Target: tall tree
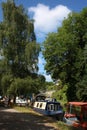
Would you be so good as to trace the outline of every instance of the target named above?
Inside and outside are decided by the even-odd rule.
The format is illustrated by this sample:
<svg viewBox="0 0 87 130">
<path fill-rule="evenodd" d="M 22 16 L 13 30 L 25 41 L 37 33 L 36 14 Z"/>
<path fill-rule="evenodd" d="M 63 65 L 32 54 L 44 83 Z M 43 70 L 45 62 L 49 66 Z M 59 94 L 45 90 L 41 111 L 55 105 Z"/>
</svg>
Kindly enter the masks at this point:
<svg viewBox="0 0 87 130">
<path fill-rule="evenodd" d="M 37 72 L 38 68 L 37 64 L 38 60 L 38 56 L 39 54 L 40 48 L 39 44 L 36 43 L 36 39 L 34 31 L 34 25 L 32 20 L 30 20 L 27 14 L 22 5 L 18 6 L 16 6 L 15 2 L 11 0 L 7 0 L 6 4 L 5 2 L 2 3 L 3 15 L 3 20 L 0 24 L 0 51 L 2 54 L 3 58 L 0 62 L 6 63 L 4 67 L 6 68 L 5 73 L 12 73 L 14 76 L 23 78 L 24 77 L 25 77 L 31 73 Z"/>
<path fill-rule="evenodd" d="M 5 94 L 9 91 L 11 91 L 13 93 L 14 90 L 16 93 L 16 89 L 15 84 L 19 83 L 19 88 L 20 87 L 19 91 L 20 91 L 19 93 L 23 92 L 23 88 L 21 84 L 21 82 L 18 82 L 19 81 L 14 79 L 20 79 L 20 81 L 23 81 L 26 85 L 24 85 L 28 87 L 27 89 L 26 87 L 25 90 L 29 90 L 29 88 L 29 86 L 27 86 L 29 84 L 30 80 L 26 80 L 27 83 L 26 84 L 24 80 L 25 80 L 26 77 L 31 76 L 31 78 L 37 77 L 38 67 L 38 57 L 40 49 L 40 45 L 36 43 L 36 38 L 34 30 L 34 21 L 30 19 L 29 18 L 26 11 L 23 7 L 22 5 L 17 6 L 14 1 L 15 0 L 7 0 L 7 2 L 3 2 L 2 5 L 3 15 L 3 19 L 0 23 L 0 79 L 0 89 L 2 90 L 3 94 Z M 12 75 L 12 80 L 11 78 Z M 32 89 L 33 91 L 33 88 Z"/>
<path fill-rule="evenodd" d="M 50 73 L 53 79 L 55 80 L 60 79 L 64 84 L 68 84 L 68 86 L 67 93 L 66 93 L 69 100 L 76 100 L 77 98 L 76 92 L 78 92 L 80 88 L 77 87 L 77 85 L 82 79 L 85 74 L 86 69 L 84 67 L 84 62 L 82 59 L 85 45 L 87 44 L 87 8 L 83 9 L 80 13 L 73 13 L 69 14 L 68 18 L 63 21 L 62 25 L 63 26 L 59 28 L 57 33 L 53 33 L 49 34 L 48 35 L 44 43 L 44 48 L 43 53 L 46 61 L 46 65 L 45 67 L 48 73 Z M 86 83 L 84 89 L 86 90 Z M 83 97 L 80 98 L 83 99 Z"/>
</svg>

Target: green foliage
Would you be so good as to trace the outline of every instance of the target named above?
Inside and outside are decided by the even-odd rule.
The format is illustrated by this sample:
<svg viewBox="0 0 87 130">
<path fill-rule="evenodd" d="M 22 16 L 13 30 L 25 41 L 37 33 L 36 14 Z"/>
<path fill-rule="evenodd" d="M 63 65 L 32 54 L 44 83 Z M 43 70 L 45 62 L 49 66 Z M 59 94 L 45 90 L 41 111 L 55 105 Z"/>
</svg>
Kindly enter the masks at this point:
<svg viewBox="0 0 87 130">
<path fill-rule="evenodd" d="M 63 122 L 59 121 L 58 120 L 57 125 L 60 130 L 82 130 L 79 128 L 67 125 Z"/>
<path fill-rule="evenodd" d="M 34 32 L 34 26 L 32 20 L 29 19 L 27 14 L 23 7 L 24 6 L 16 6 L 16 4 L 12 1 L 7 0 L 6 4 L 5 2 L 2 3 L 3 15 L 3 22 L 0 23 L 0 45 L 2 53 L 3 59 L 4 61 L 5 59 L 6 63 L 5 65 L 7 69 L 6 72 L 8 72 L 8 68 L 9 68 L 12 74 L 17 77 L 25 77 L 31 73 L 31 69 L 29 68 L 33 68 L 32 71 L 33 72 L 37 72 L 38 68 L 37 65 L 38 61 L 38 57 L 40 49 L 40 47 L 38 43 L 37 45 L 35 40 L 36 40 Z"/>
<path fill-rule="evenodd" d="M 7 95 L 7 91 L 12 82 L 13 78 L 12 75 L 3 75 L 1 79 L 1 86 L 3 95 Z"/>
<path fill-rule="evenodd" d="M 23 7 L 22 5 L 17 6 L 13 0 L 7 0 L 6 2 L 2 2 L 3 20 L 4 21 L 0 22 L 0 54 L 2 57 L 0 60 L 0 83 L 0 88 L 3 94 L 11 94 L 18 95 L 23 94 L 23 95 L 34 92 L 37 93 L 39 89 L 40 89 L 44 88 L 44 84 L 45 80 L 44 76 L 40 76 L 37 74 L 38 70 L 38 58 L 40 50 L 40 45 L 36 43 L 36 38 L 34 30 L 34 24 L 33 20 L 29 19 L 29 18 L 26 11 Z"/>
<path fill-rule="evenodd" d="M 87 76 L 81 81 L 83 82 L 79 82 L 77 85 L 77 93 L 76 93 L 79 100 L 82 101 L 87 101 L 87 80 L 86 82 Z"/>
<path fill-rule="evenodd" d="M 82 78 L 81 81 L 80 80 L 77 84 L 77 93 L 76 93 L 79 100 L 82 101 L 80 100 L 87 101 L 87 79 L 86 81 L 87 77 L 87 43 L 84 48 L 83 55 L 83 57 L 81 57 L 81 60 L 83 64 L 82 65 L 83 69 L 84 68 L 83 74 L 84 73 Z"/>
<path fill-rule="evenodd" d="M 68 88 L 66 93 L 68 100 L 83 100 L 86 98 L 87 100 L 87 97 L 84 93 L 84 98 L 80 94 L 81 98 L 77 97 L 78 94 L 75 93 L 79 93 L 80 87 L 76 87 L 79 86 L 76 84 L 82 83 L 87 74 L 86 71 L 86 63 L 83 58 L 84 56 L 86 59 L 86 55 L 84 55 L 84 49 L 87 44 L 87 8 L 85 8 L 79 13 L 73 13 L 69 14 L 68 18 L 63 20 L 62 27 L 59 28 L 57 33 L 49 33 L 44 43 L 43 55 L 44 55 L 46 61 L 46 65 L 45 68 L 48 74 L 52 74 L 51 75 L 54 81 L 60 79 L 63 83 L 64 84 L 68 84 Z M 86 81 L 83 86 L 85 85 L 85 92 L 86 90 Z"/>
<path fill-rule="evenodd" d="M 47 91 L 52 90 L 56 89 L 55 88 L 54 83 L 52 82 L 47 82 L 45 83 L 46 89 Z"/>
<path fill-rule="evenodd" d="M 60 90 L 56 89 L 55 91 L 52 96 L 54 97 L 52 98 L 56 98 L 59 102 L 61 102 L 62 105 L 66 104 L 68 102 L 66 92 L 67 94 L 67 91 L 68 85 L 65 85 L 61 88 L 58 87 L 59 89 Z"/>
<path fill-rule="evenodd" d="M 33 80 L 31 77 L 27 77 L 22 79 L 20 78 L 14 78 L 13 82 L 10 84 L 10 86 L 7 91 L 9 95 L 10 94 L 19 95 L 17 96 L 21 95 L 25 95 L 25 96 L 30 94 L 33 93 L 38 93 L 39 90 L 44 88 L 45 87 L 40 85 L 42 85 L 42 82 L 44 86 L 44 84 L 45 80 L 44 82 L 39 79 L 41 78 L 37 78 Z"/>
<path fill-rule="evenodd" d="M 26 94 L 24 93 L 28 94 L 25 92 L 29 92 L 31 86 L 28 85 L 31 84 L 31 80 L 27 79 L 26 80 L 18 78 L 16 79 L 14 79 L 14 80 L 10 86 L 8 90 L 8 93 L 11 94 L 24 95 Z"/>
<path fill-rule="evenodd" d="M 37 67 L 38 60 L 38 56 L 40 49 L 40 48 L 39 44 L 36 44 L 36 42 L 32 42 L 28 44 L 27 43 L 25 50 L 25 55 L 26 63 L 28 64 L 28 68 L 30 71 L 31 72 L 37 72 L 38 70 L 38 65 Z M 33 63 L 33 64 L 32 65 L 32 63 Z"/>
</svg>

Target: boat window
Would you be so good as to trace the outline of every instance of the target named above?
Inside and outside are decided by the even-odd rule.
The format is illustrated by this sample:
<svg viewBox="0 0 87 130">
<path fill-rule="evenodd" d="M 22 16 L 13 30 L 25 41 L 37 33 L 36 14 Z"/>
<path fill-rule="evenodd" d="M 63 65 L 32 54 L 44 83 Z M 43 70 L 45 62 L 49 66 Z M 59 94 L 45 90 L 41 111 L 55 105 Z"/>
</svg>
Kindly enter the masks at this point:
<svg viewBox="0 0 87 130">
<path fill-rule="evenodd" d="M 54 104 L 48 104 L 47 106 L 47 110 L 54 110 Z"/>
<path fill-rule="evenodd" d="M 54 104 L 51 104 L 51 110 L 54 110 Z"/>
<path fill-rule="evenodd" d="M 47 106 L 47 110 L 49 110 L 56 111 L 60 109 L 60 105 L 58 104 L 48 104 Z"/>
<path fill-rule="evenodd" d="M 56 111 L 60 109 L 60 105 L 56 104 L 54 106 L 54 110 Z"/>
<path fill-rule="evenodd" d="M 81 111 L 81 107 L 79 106 L 72 106 L 71 104 L 70 109 L 71 110 L 69 110 L 71 114 L 73 114 L 80 115 Z"/>
<path fill-rule="evenodd" d="M 54 107 L 54 111 L 57 111 L 57 105 L 55 103 Z"/>
<path fill-rule="evenodd" d="M 42 107 L 42 103 L 40 103 L 40 109 Z"/>
<path fill-rule="evenodd" d="M 47 105 L 47 110 L 50 110 L 50 105 Z"/>
<path fill-rule="evenodd" d="M 39 105 L 39 103 L 37 103 L 37 108 Z"/>
</svg>

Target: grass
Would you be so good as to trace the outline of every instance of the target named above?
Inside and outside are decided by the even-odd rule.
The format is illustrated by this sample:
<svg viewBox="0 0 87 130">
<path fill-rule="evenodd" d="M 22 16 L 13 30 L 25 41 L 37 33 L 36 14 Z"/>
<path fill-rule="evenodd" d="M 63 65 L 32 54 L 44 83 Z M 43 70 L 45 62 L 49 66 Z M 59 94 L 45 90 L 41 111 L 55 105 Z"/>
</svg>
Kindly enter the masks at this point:
<svg viewBox="0 0 87 130">
<path fill-rule="evenodd" d="M 14 106 L 14 109 L 18 110 L 16 111 L 25 112 L 26 113 L 31 111 L 32 110 L 29 106 L 29 108 L 25 107 Z"/>
<path fill-rule="evenodd" d="M 14 106 L 14 109 L 20 112 L 27 113 L 36 113 L 31 109 L 33 108 L 28 107 L 24 107 Z"/>
<path fill-rule="evenodd" d="M 58 128 L 60 128 L 60 130 L 79 130 L 79 128 L 76 128 L 72 126 L 69 126 L 64 123 L 60 121 L 58 121 L 57 124 Z"/>
</svg>

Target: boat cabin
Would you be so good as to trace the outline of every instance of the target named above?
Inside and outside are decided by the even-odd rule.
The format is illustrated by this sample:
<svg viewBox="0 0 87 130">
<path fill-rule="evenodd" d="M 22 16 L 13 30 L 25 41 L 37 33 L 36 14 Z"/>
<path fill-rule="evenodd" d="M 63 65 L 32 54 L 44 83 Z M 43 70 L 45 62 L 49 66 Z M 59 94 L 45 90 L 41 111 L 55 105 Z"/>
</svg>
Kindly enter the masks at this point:
<svg viewBox="0 0 87 130">
<path fill-rule="evenodd" d="M 69 102 L 67 105 L 67 111 L 64 116 L 64 123 L 65 121 L 68 125 L 72 125 L 76 127 L 82 128 L 83 130 L 87 130 L 87 102 Z"/>
</svg>

